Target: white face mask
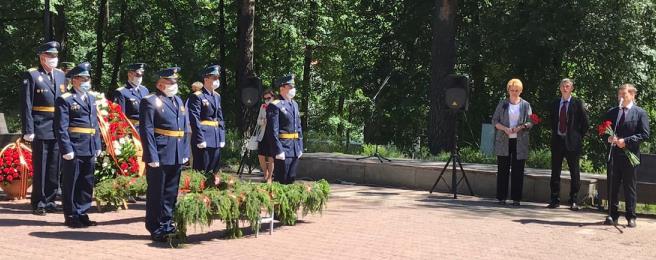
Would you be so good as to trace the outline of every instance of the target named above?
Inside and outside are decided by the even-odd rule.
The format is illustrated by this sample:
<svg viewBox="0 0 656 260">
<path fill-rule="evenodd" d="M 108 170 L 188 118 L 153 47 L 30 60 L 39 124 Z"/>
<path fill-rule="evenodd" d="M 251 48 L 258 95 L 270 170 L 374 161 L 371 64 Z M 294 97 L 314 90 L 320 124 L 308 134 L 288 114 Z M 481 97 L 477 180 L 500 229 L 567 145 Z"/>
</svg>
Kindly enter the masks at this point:
<svg viewBox="0 0 656 260">
<path fill-rule="evenodd" d="M 89 91 L 91 88 L 91 84 L 88 80 L 87 82 L 82 82 L 80 85 L 80 90 L 85 93 Z"/>
<path fill-rule="evenodd" d="M 58 64 L 58 58 L 45 58 L 45 64 L 51 68 L 56 68 Z"/>
<path fill-rule="evenodd" d="M 218 89 L 220 86 L 220 80 L 215 80 L 214 82 L 213 80 L 212 86 L 214 90 Z"/>
<path fill-rule="evenodd" d="M 295 97 L 296 93 L 296 89 L 295 88 L 291 88 L 293 89 L 290 89 L 287 95 L 287 98 L 291 99 Z"/>
<path fill-rule="evenodd" d="M 136 86 L 140 86 L 142 82 L 143 78 L 144 77 L 133 77 L 131 81 L 129 82 Z"/>
<path fill-rule="evenodd" d="M 171 97 L 177 94 L 178 90 L 178 86 L 177 84 L 174 84 L 166 86 L 164 90 L 163 89 L 164 94 L 168 97 Z"/>
</svg>

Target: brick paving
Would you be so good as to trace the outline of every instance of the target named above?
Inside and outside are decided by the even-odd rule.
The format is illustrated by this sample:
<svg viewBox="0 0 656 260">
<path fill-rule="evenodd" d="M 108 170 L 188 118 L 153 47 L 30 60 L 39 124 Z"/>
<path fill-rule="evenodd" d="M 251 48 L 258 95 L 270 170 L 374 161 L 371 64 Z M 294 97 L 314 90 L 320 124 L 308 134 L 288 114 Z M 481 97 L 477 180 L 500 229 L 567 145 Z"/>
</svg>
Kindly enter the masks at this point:
<svg viewBox="0 0 656 260">
<path fill-rule="evenodd" d="M 193 259 L 203 258 L 218 259 L 462 259 L 587 259 L 630 257 L 634 259 L 656 259 L 656 219 L 638 218 L 638 228 L 632 229 L 620 226 L 621 234 L 615 227 L 600 225 L 605 215 L 595 210 L 572 212 L 564 208 L 552 210 L 545 209 L 543 204 L 526 203 L 518 208 L 498 206 L 491 200 L 465 196 L 453 201 L 448 194 L 428 194 L 428 192 L 364 186 L 332 185 L 333 195 L 324 214 L 304 217 L 300 223 L 292 227 L 277 227 L 271 236 L 264 230 L 257 239 L 252 235 L 236 240 L 220 239 L 224 224 L 216 222 L 211 228 L 203 230 L 190 228 L 189 245 L 180 249 L 172 249 L 164 244 L 151 242 L 143 224 L 144 203 L 131 204 L 129 210 L 105 213 L 90 213 L 91 218 L 99 222 L 100 226 L 77 230 L 65 228 L 62 214 L 49 214 L 43 217 L 31 215 L 27 201 L 0 201 L 0 259 Z M 621 217 L 620 224 L 625 225 L 626 221 Z"/>
</svg>

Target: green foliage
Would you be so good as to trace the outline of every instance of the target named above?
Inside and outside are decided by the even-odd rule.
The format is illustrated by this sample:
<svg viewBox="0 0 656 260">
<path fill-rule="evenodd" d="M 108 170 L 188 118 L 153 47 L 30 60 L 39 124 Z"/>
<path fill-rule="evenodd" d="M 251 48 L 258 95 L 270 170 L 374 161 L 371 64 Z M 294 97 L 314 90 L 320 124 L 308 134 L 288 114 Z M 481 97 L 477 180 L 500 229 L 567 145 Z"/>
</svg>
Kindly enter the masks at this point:
<svg viewBox="0 0 656 260">
<path fill-rule="evenodd" d="M 119 177 L 104 180 L 97 183 L 94 189 L 94 197 L 99 207 L 100 207 L 106 210 L 113 209 L 117 209 L 120 207 L 127 208 L 127 200 L 129 196 L 136 196 L 145 195 L 147 187 L 145 176 L 140 177 L 118 176 Z"/>
<path fill-rule="evenodd" d="M 174 219 L 178 226 L 177 236 L 183 243 L 186 239 L 186 233 L 189 226 L 210 226 L 213 219 L 219 219 L 226 223 L 226 238 L 238 238 L 243 235 L 239 225 L 240 220 L 247 220 L 254 231 L 260 228 L 260 218 L 263 212 L 269 212 L 274 211 L 283 225 L 295 225 L 297 218 L 297 214 L 302 206 L 303 208 L 302 214 L 319 213 L 325 208 L 330 191 L 330 185 L 324 180 L 313 183 L 303 184 L 283 185 L 278 183 L 266 184 L 258 184 L 240 181 L 232 176 L 224 174 L 220 177 L 220 185 L 202 190 L 195 190 L 191 187 L 191 192 L 181 193 L 174 214 Z M 184 173 L 188 176 L 195 175 L 195 173 Z"/>
</svg>

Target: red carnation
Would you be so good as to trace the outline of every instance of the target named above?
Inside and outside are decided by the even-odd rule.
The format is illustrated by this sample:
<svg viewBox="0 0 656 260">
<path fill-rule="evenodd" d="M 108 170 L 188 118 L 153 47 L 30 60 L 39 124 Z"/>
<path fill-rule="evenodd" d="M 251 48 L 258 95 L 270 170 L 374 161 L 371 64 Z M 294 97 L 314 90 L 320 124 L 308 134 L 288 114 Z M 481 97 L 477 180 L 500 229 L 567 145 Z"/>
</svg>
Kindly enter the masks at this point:
<svg viewBox="0 0 656 260">
<path fill-rule="evenodd" d="M 609 134 L 609 131 L 613 132 L 612 131 L 611 125 L 612 127 L 612 122 L 608 120 L 606 120 L 596 127 L 599 135 L 602 136 L 606 134 Z"/>
<path fill-rule="evenodd" d="M 10 176 L 10 175 L 6 177 L 6 179 L 8 182 L 12 182 L 13 180 L 13 176 Z"/>
<path fill-rule="evenodd" d="M 126 170 L 129 166 L 127 163 L 123 162 L 124 163 L 121 163 L 120 167 L 122 170 Z"/>
<path fill-rule="evenodd" d="M 532 114 L 528 116 L 530 117 L 530 119 L 534 125 L 538 125 L 543 120 L 536 114 Z"/>
</svg>

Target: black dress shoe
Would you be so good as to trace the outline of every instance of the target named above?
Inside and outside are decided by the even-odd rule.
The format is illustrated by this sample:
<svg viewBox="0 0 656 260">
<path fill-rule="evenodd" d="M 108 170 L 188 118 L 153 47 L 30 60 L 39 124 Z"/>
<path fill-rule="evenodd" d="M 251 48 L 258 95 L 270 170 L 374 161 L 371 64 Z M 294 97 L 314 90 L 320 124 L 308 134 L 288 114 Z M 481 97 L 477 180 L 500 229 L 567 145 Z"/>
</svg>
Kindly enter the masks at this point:
<svg viewBox="0 0 656 260">
<path fill-rule="evenodd" d="M 637 227 L 636 220 L 637 219 L 629 219 L 628 222 L 628 227 L 633 228 Z"/>
<path fill-rule="evenodd" d="M 55 205 L 49 205 L 45 207 L 45 211 L 48 213 L 54 213 L 59 212 L 59 208 Z"/>
<path fill-rule="evenodd" d="M 618 223 L 618 219 L 616 218 L 612 218 L 609 216 L 608 216 L 605 221 L 604 224 L 607 225 L 617 225 Z"/>
<path fill-rule="evenodd" d="M 168 241 L 168 237 L 166 235 L 160 234 L 151 234 L 151 240 L 157 242 L 166 242 Z"/>
<path fill-rule="evenodd" d="M 579 211 L 580 209 L 579 205 L 578 204 L 574 202 L 574 203 L 571 204 L 570 209 L 570 210 L 575 211 Z"/>
<path fill-rule="evenodd" d="M 520 204 L 521 206 L 520 201 L 513 201 L 512 206 L 520 206 Z"/>
<path fill-rule="evenodd" d="M 548 204 L 547 207 L 548 208 L 552 209 L 557 208 L 561 207 L 560 206 L 560 204 L 556 202 L 552 202 Z"/>
<path fill-rule="evenodd" d="M 504 200 L 499 200 L 496 202 L 498 205 L 505 206 L 506 205 L 506 201 Z"/>
<path fill-rule="evenodd" d="M 64 224 L 70 228 L 75 228 L 75 229 L 79 228 L 83 228 L 86 227 L 78 218 L 72 217 L 67 217 Z"/>
<path fill-rule="evenodd" d="M 88 226 L 96 226 L 98 225 L 96 221 L 91 221 L 88 216 L 89 215 L 81 215 L 79 219 L 79 220 L 83 225 Z"/>
<path fill-rule="evenodd" d="M 32 211 L 32 214 L 40 216 L 45 216 L 46 214 L 47 213 L 45 208 L 37 208 Z"/>
</svg>

